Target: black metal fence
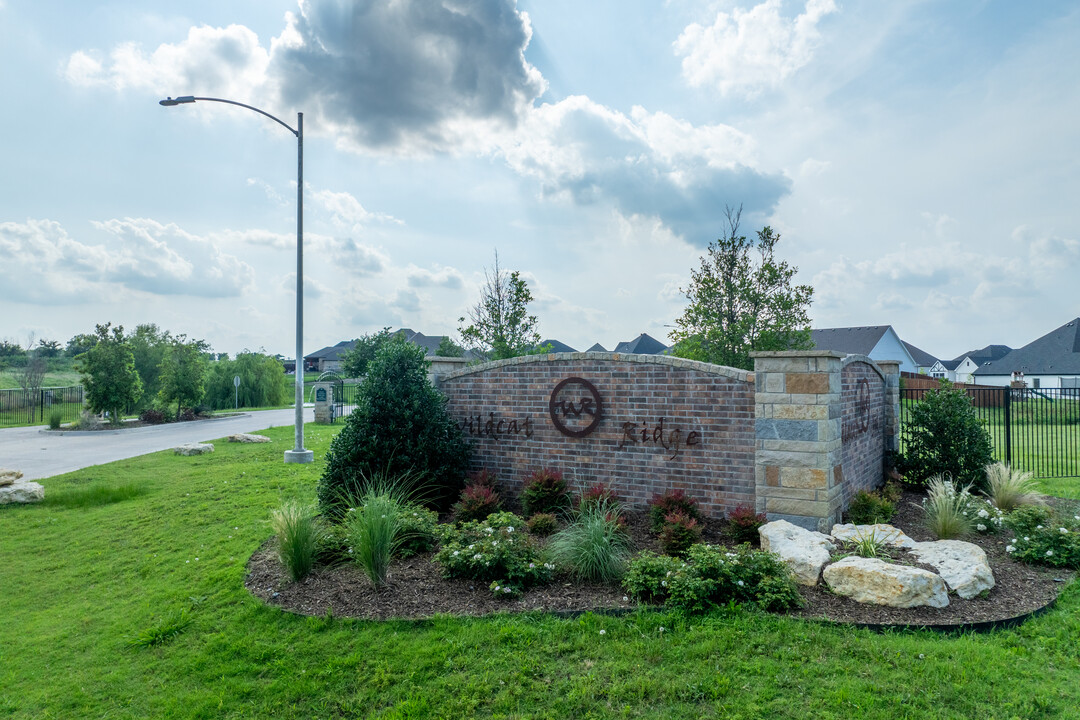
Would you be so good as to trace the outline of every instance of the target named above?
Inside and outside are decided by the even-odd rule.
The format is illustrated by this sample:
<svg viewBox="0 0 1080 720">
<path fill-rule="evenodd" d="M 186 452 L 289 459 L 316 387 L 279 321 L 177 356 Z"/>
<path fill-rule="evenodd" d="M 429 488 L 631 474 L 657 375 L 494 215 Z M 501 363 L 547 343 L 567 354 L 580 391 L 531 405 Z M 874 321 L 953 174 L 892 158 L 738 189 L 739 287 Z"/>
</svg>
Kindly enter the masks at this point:
<svg viewBox="0 0 1080 720">
<path fill-rule="evenodd" d="M 33 391 L 25 391 L 21 389 L 0 389 L 0 426 L 48 424 L 55 415 L 61 423 L 73 422 L 79 419 L 83 410 L 84 402 L 83 385 L 43 388 Z"/>
<path fill-rule="evenodd" d="M 1033 389 L 1029 388 L 965 388 L 965 392 L 971 400 L 972 405 L 989 432 L 994 448 L 995 458 L 1015 468 L 1032 472 L 1036 477 L 1080 477 L 1080 388 Z M 901 451 L 904 451 L 904 427 L 911 410 L 931 389 L 904 388 L 901 392 Z"/>
</svg>

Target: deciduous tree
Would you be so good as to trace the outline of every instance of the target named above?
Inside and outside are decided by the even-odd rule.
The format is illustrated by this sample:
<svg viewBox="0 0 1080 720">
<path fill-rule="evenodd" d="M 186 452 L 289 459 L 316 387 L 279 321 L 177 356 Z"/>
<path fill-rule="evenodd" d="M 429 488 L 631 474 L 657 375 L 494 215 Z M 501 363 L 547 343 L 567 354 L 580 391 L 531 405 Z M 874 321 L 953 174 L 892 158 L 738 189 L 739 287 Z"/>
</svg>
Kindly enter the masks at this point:
<svg viewBox="0 0 1080 720">
<path fill-rule="evenodd" d="M 375 333 L 363 335 L 356 339 L 354 347 L 342 355 L 342 371 L 347 378 L 361 378 L 365 376 L 369 365 L 374 359 L 378 351 L 391 338 L 390 327 L 386 327 Z"/>
<path fill-rule="evenodd" d="M 113 423 L 119 423 L 123 409 L 134 405 L 142 395 L 142 384 L 134 365 L 134 359 L 130 348 L 124 336 L 122 325 L 111 329 L 111 323 L 96 326 L 96 342 L 90 349 L 77 357 L 77 368 L 82 374 L 87 404 L 92 412 L 108 412 Z"/>
<path fill-rule="evenodd" d="M 485 283 L 481 290 L 481 299 L 469 313 L 469 325 L 465 327 L 466 317 L 459 318 L 459 332 L 465 345 L 481 356 L 491 360 L 504 359 L 533 353 L 537 350 L 540 341 L 537 316 L 528 314 L 528 304 L 534 299 L 527 284 L 518 271 L 509 272 L 500 268 L 497 252 L 493 270 L 485 269 Z"/>
<path fill-rule="evenodd" d="M 188 341 L 186 335 L 180 335 L 173 338 L 167 349 L 160 366 L 160 388 L 158 392 L 158 399 L 167 406 L 174 401 L 177 403 L 177 419 L 180 419 L 181 410 L 183 406 L 193 407 L 200 403 L 205 391 L 205 379 L 207 360 L 204 353 L 209 346 L 201 340 Z"/>
<path fill-rule="evenodd" d="M 683 290 L 690 303 L 669 336 L 676 342 L 674 355 L 744 369 L 753 369 L 750 352 L 812 348 L 808 312 L 814 289 L 808 285 L 792 285 L 797 268 L 777 259 L 774 252 L 781 236 L 767 226 L 756 233 L 756 239 L 749 239 L 739 234 L 741 211 L 727 208 L 725 213 L 728 226 L 727 234 L 709 245 L 707 256 L 702 257 L 699 269 L 691 272 L 692 279 L 689 287 Z"/>
</svg>

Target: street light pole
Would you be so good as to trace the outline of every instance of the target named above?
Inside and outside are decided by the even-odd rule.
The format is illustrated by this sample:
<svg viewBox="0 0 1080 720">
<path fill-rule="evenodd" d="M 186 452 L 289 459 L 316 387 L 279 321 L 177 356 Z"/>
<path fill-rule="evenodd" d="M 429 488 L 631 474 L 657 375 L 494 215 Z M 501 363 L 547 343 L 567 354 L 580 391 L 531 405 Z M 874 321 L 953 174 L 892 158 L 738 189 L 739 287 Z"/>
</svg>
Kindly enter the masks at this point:
<svg viewBox="0 0 1080 720">
<path fill-rule="evenodd" d="M 249 105 L 225 99 L 189 96 L 183 96 L 159 101 L 160 105 L 168 107 L 200 101 L 217 102 L 234 105 L 248 109 L 270 118 L 290 131 L 298 140 L 297 222 L 296 299 L 295 378 L 295 414 L 294 424 L 295 448 L 284 452 L 284 463 L 309 463 L 313 461 L 313 452 L 303 447 L 303 356 L 302 352 L 303 330 L 303 112 L 298 112 L 296 129 L 271 114 Z"/>
</svg>

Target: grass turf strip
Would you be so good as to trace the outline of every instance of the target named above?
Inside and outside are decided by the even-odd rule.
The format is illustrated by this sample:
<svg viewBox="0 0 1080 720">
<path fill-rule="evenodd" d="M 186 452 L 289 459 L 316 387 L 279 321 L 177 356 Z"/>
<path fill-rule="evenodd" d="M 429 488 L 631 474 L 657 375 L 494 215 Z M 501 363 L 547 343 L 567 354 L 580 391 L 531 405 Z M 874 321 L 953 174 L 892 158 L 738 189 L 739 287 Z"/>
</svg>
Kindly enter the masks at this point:
<svg viewBox="0 0 1080 720">
<path fill-rule="evenodd" d="M 269 536 L 269 513 L 287 499 L 311 501 L 329 441 L 338 428 L 308 425 L 306 445 L 317 453 L 314 465 L 284 465 L 281 452 L 292 444 L 291 428 L 272 429 L 272 445 L 216 444 L 216 453 L 190 458 L 158 453 L 46 479 L 46 491 L 90 501 L 0 508 L 0 587 L 4 620 L 0 625 L 0 715 L 21 718 L 437 717 L 580 718 L 597 717 L 956 718 L 1071 717 L 1080 705 L 1080 590 L 1074 582 L 1053 610 L 1015 629 L 984 635 L 941 636 L 918 632 L 880 634 L 739 611 L 692 617 L 648 611 L 621 617 L 589 615 L 568 619 L 536 615 L 378 623 L 327 617 L 299 618 L 262 605 L 243 589 L 246 558 Z M 134 486 L 141 493 L 80 491 L 84 488 Z"/>
</svg>

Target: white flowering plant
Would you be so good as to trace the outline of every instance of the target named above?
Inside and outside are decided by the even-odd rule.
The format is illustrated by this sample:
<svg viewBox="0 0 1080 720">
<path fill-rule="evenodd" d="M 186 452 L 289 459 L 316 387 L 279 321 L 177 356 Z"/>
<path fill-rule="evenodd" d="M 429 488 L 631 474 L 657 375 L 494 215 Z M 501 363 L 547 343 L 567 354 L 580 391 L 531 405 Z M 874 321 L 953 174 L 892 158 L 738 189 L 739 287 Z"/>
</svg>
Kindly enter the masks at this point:
<svg viewBox="0 0 1080 720">
<path fill-rule="evenodd" d="M 1080 517 L 1058 515 L 1048 508 L 1035 505 L 1027 505 L 1018 508 L 1006 516 L 1005 524 L 1015 533 L 1015 539 L 1005 548 L 1013 558 L 1027 563 L 1080 569 Z"/>
<path fill-rule="evenodd" d="M 549 582 L 555 565 L 545 561 L 535 540 L 524 531 L 525 525 L 523 519 L 510 513 L 495 513 L 483 521 L 476 521 L 441 527 L 441 546 L 434 559 L 440 564 L 446 577 L 490 581 L 490 590 L 499 597 L 515 597 L 526 587 Z"/>
<path fill-rule="evenodd" d="M 689 550 L 684 560 L 644 551 L 632 560 L 622 584 L 629 594 L 639 599 L 664 602 L 670 607 L 697 612 L 734 603 L 748 605 L 771 611 L 788 609 L 802 605 L 803 601 L 789 569 L 775 554 L 758 550 L 745 543 L 734 550 L 705 544 L 695 544 Z"/>
</svg>

